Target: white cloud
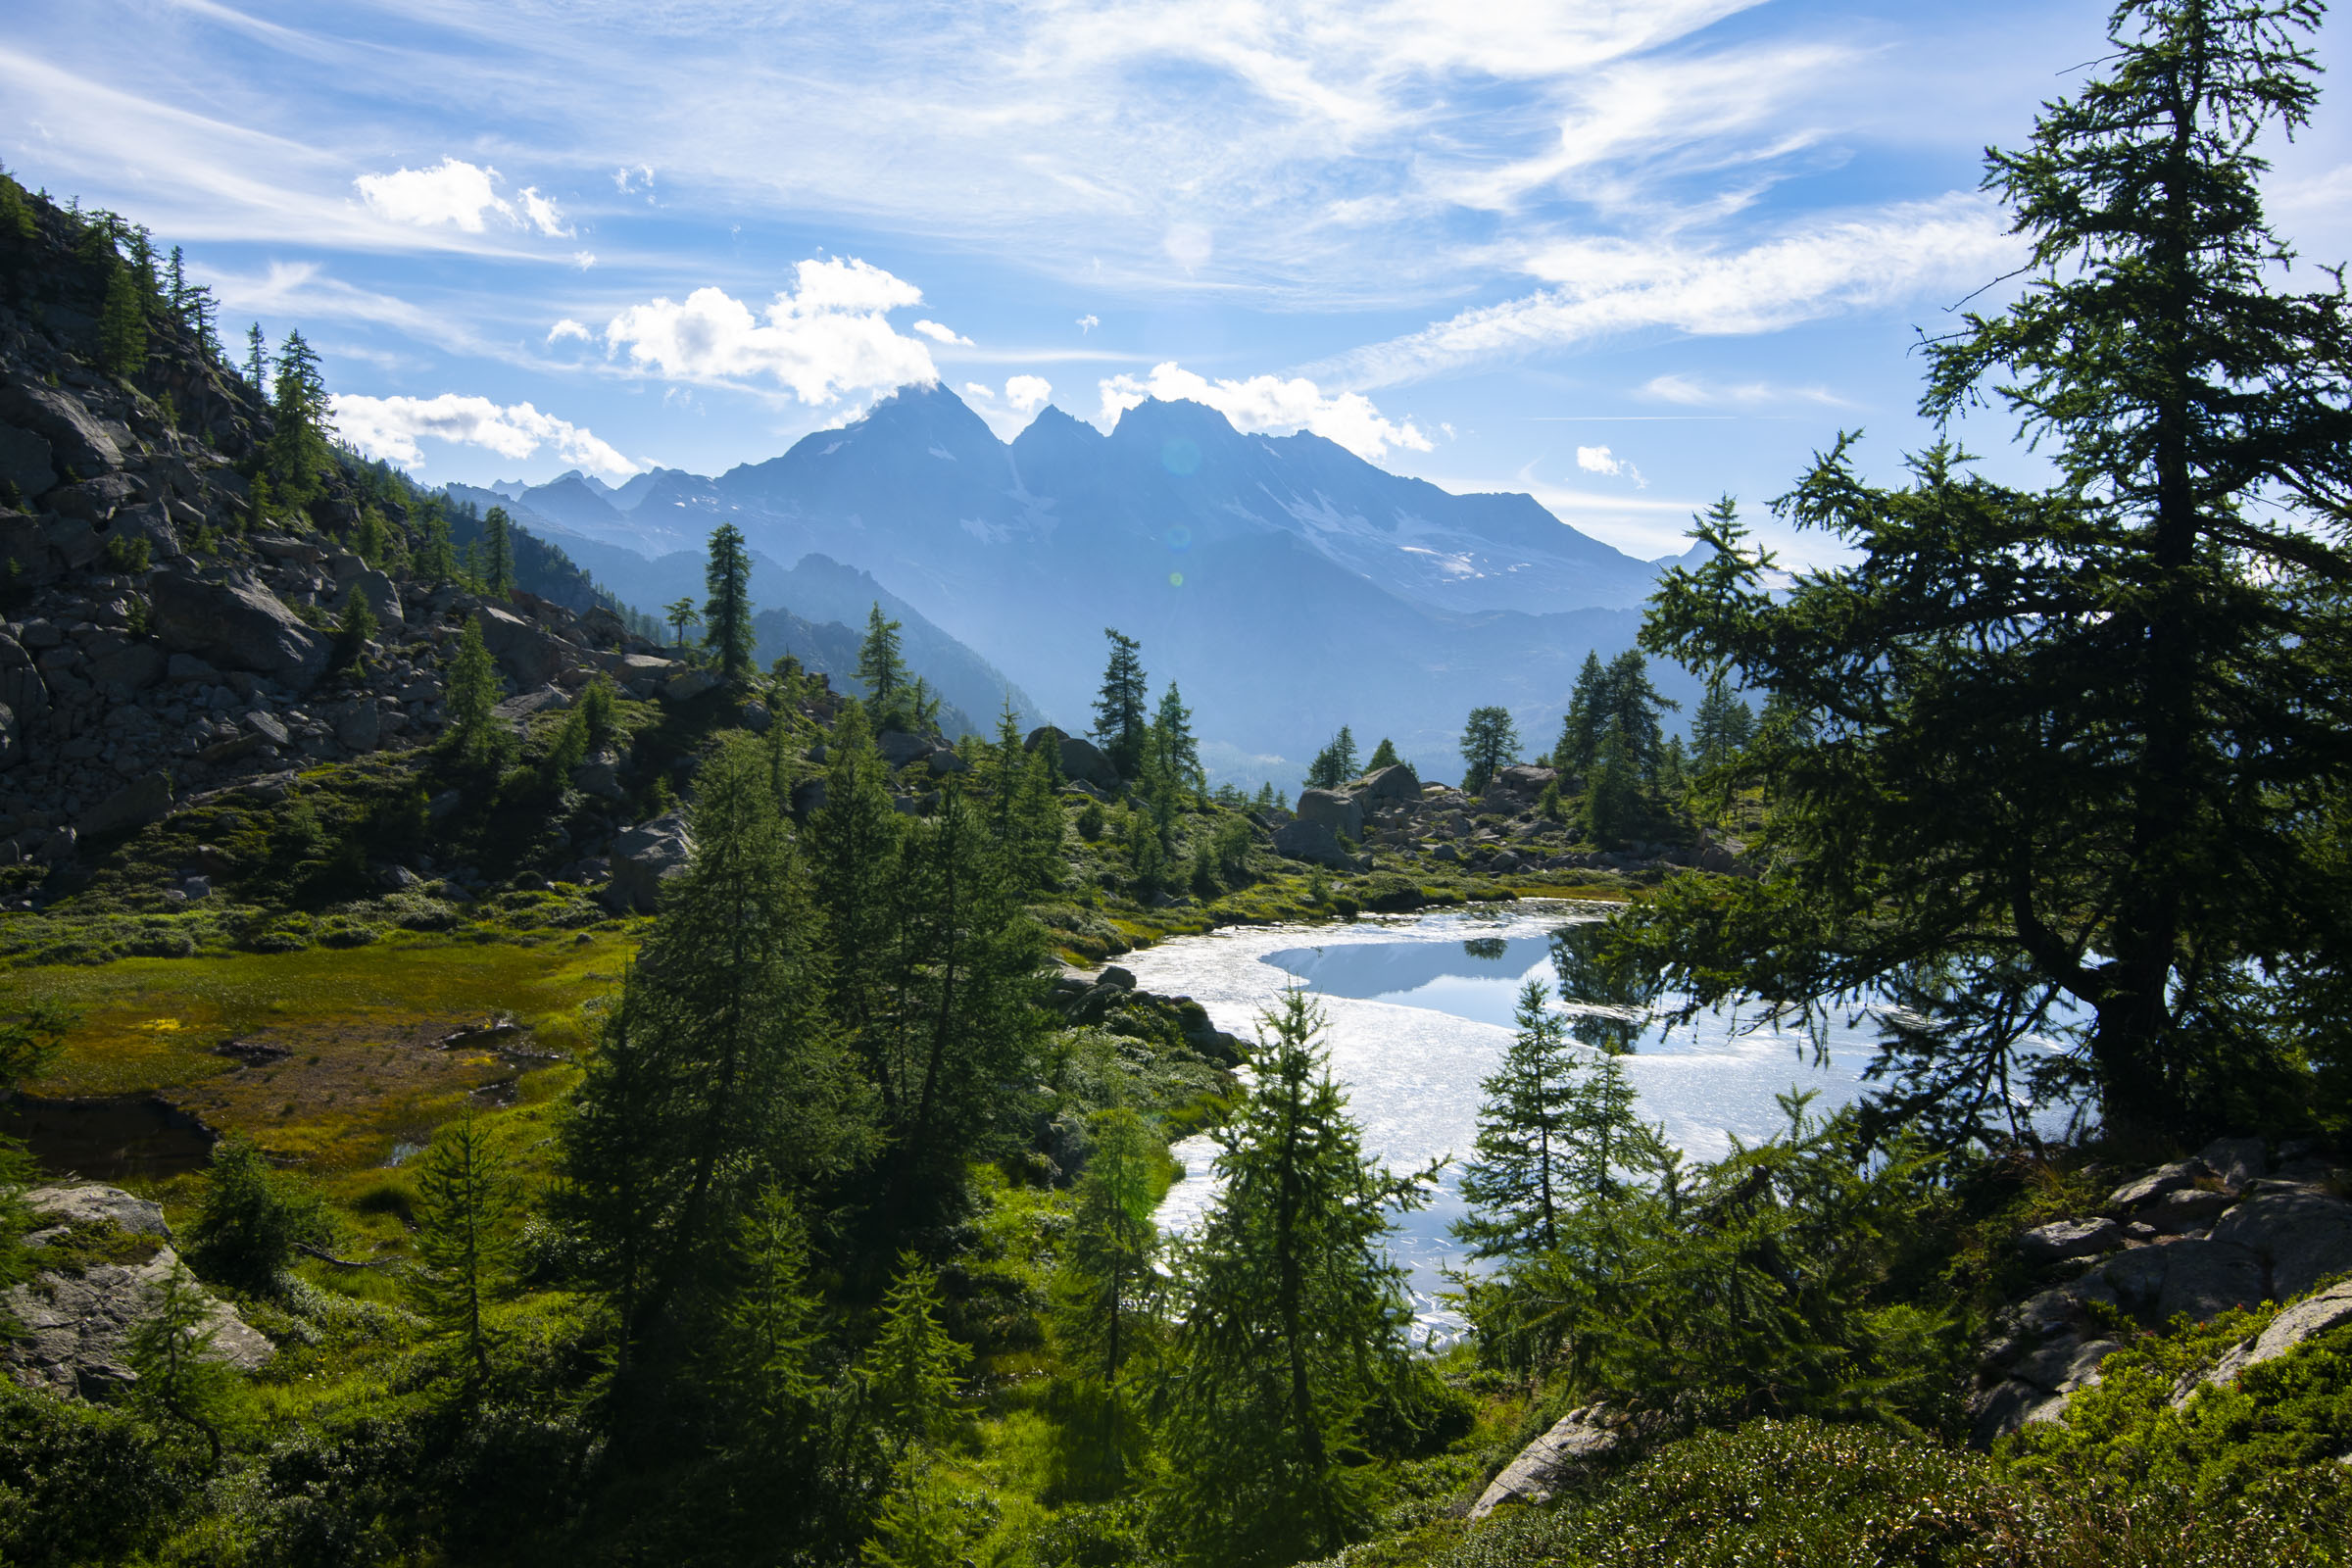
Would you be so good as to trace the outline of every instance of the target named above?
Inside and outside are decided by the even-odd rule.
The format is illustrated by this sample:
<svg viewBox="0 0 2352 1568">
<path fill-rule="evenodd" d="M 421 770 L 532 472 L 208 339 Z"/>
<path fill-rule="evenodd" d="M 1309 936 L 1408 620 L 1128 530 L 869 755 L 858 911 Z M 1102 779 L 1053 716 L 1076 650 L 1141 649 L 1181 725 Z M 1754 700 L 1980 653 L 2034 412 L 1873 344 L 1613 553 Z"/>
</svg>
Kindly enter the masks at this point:
<svg viewBox="0 0 2352 1568">
<path fill-rule="evenodd" d="M 564 223 L 557 204 L 550 198 L 541 195 L 535 187 L 526 187 L 518 195 L 525 220 L 542 234 L 553 237 L 572 237 L 574 230 Z"/>
<path fill-rule="evenodd" d="M 583 341 L 593 341 L 594 335 L 583 323 L 568 318 L 559 320 L 549 331 L 546 341 L 551 345 L 563 340 L 574 338 Z"/>
<path fill-rule="evenodd" d="M 992 388 L 983 383 L 973 382 L 965 382 L 962 389 L 969 398 L 981 401 L 993 401 L 996 395 Z"/>
<path fill-rule="evenodd" d="M 1588 447 L 1579 445 L 1576 450 L 1577 465 L 1581 470 L 1616 477 L 1631 477 L 1637 488 L 1645 489 L 1647 483 L 1630 461 L 1616 458 L 1608 446 Z"/>
<path fill-rule="evenodd" d="M 1145 379 L 1123 374 L 1101 381 L 1102 422 L 1108 425 L 1122 413 L 1152 397 L 1163 400 L 1189 399 L 1218 410 L 1241 431 L 1308 429 L 1375 462 L 1393 447 L 1428 452 L 1432 444 L 1412 423 L 1388 420 L 1362 394 L 1350 392 L 1328 396 L 1303 376 L 1285 379 L 1263 374 L 1243 380 L 1222 379 L 1213 382 L 1169 361 L 1155 366 Z"/>
<path fill-rule="evenodd" d="M 1685 407 L 1730 407 L 1754 408 L 1797 403 L 1828 407 L 1852 407 L 1851 403 L 1822 386 L 1788 386 L 1767 381 L 1726 382 L 1681 373 L 1668 373 L 1653 377 L 1639 388 L 1637 395 Z"/>
<path fill-rule="evenodd" d="M 1023 413 L 1029 413 L 1043 406 L 1052 398 L 1052 387 L 1049 381 L 1036 375 L 1022 374 L 1012 376 L 1005 381 L 1004 393 L 1006 401 L 1016 410 Z"/>
<path fill-rule="evenodd" d="M 1995 208 L 1976 195 L 1954 194 L 1934 202 L 1902 204 L 1872 214 L 1827 220 L 1738 251 L 1696 249 L 1675 242 L 1583 239 L 1559 242 L 1529 258 L 1524 269 L 1553 285 L 1528 297 L 1466 312 L 1412 334 L 1356 350 L 1311 369 L 1353 387 L 1380 387 L 1642 329 L 1664 329 L 1697 336 L 1758 334 L 1847 312 L 1889 305 L 1936 291 L 1971 288 L 2014 266 L 2023 253 Z"/>
<path fill-rule="evenodd" d="M 1091 330 L 1100 324 L 1099 317 L 1091 313 L 1076 319 L 1076 323 L 1083 335 L 1091 332 Z"/>
<path fill-rule="evenodd" d="M 699 288 L 680 303 L 664 297 L 622 311 L 603 332 L 609 358 L 625 353 L 631 368 L 672 379 L 703 382 L 772 379 L 805 404 L 827 403 L 840 397 L 886 392 L 908 383 L 935 383 L 938 373 L 923 343 L 899 333 L 886 318 L 889 311 L 921 303 L 918 288 L 856 258 L 798 263 L 796 290 L 779 291 L 760 313 L 715 287 Z"/>
<path fill-rule="evenodd" d="M 585 250 L 574 253 L 572 260 L 575 266 L 582 271 L 588 270 L 596 265 L 597 259 L 594 253 Z"/>
<path fill-rule="evenodd" d="M 361 175 L 354 181 L 369 209 L 387 220 L 418 226 L 453 225 L 468 234 L 484 232 L 486 213 L 495 213 L 512 222 L 515 220 L 514 209 L 496 193 L 497 171 L 446 156 L 438 166 L 419 170 L 400 169 L 390 173 Z"/>
<path fill-rule="evenodd" d="M 366 453 L 403 465 L 419 466 L 424 462 L 418 439 L 426 437 L 459 444 L 481 446 L 513 461 L 526 458 L 551 445 L 564 461 L 602 474 L 621 477 L 638 471 L 644 466 L 631 462 L 587 429 L 539 411 L 529 402 L 502 407 L 485 398 L 445 394 L 429 399 L 336 394 L 331 401 L 341 436 Z"/>
<path fill-rule="evenodd" d="M 612 176 L 617 191 L 622 194 L 631 194 L 633 188 L 640 191 L 650 191 L 655 179 L 654 171 L 649 167 L 639 166 L 634 168 L 623 167 L 615 170 Z"/>
<path fill-rule="evenodd" d="M 972 340 L 936 321 L 918 318 L 912 325 L 913 331 L 944 345 L 972 346 Z"/>
</svg>

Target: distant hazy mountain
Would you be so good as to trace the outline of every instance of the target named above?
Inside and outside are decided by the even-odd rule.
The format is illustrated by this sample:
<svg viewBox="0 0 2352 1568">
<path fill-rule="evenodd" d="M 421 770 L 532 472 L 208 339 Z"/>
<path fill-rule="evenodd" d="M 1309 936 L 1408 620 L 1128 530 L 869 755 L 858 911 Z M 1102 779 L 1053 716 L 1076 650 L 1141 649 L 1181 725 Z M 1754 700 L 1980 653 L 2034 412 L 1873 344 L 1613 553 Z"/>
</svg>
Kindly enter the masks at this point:
<svg viewBox="0 0 2352 1568">
<path fill-rule="evenodd" d="M 1585 653 L 1628 647 L 1658 568 L 1576 532 L 1526 495 L 1458 495 L 1382 470 L 1322 437 L 1243 435 L 1218 413 L 1192 402 L 1149 402 L 1127 413 L 1108 436 L 1051 407 L 1007 446 L 952 390 L 906 388 L 849 426 L 808 436 L 780 457 L 710 479 L 665 469 L 607 495 L 577 474 L 524 493 L 523 501 L 580 536 L 649 556 L 699 546 L 717 521 L 733 521 L 761 553 L 783 562 L 816 554 L 870 573 L 931 621 L 1021 683 L 1055 722 L 1082 728 L 1102 662 L 1104 625 L 1141 637 L 1153 680 L 1179 679 L 1204 737 L 1253 753 L 1305 757 L 1344 722 L 1366 741 L 1388 732 L 1407 754 L 1450 773 L 1454 740 L 1470 706 L 1501 702 L 1518 714 L 1533 746 L 1547 745 Z M 564 540 L 565 550 L 609 582 L 621 570 Z M 1660 670 L 1662 687 L 1690 696 L 1680 671 Z"/>
<path fill-rule="evenodd" d="M 800 657 L 808 668 L 833 675 L 836 689 L 856 691 L 857 651 L 874 605 L 902 625 L 902 647 L 910 669 L 925 678 L 974 727 L 991 730 L 1007 697 L 1025 727 L 1042 721 L 1037 704 L 1002 671 L 864 572 L 813 554 L 789 569 L 761 551 L 753 551 L 751 586 L 759 658 L 762 665 L 788 652 Z M 628 547 L 597 538 L 580 525 L 597 521 L 596 508 L 612 511 L 593 490 L 599 481 L 575 473 L 509 497 L 501 491 L 454 484 L 445 488 L 451 499 L 483 508 L 503 504 L 520 527 L 559 546 L 572 563 L 624 602 L 651 614 L 679 597 L 705 598 L 707 529 L 693 538 L 694 547 L 650 558 Z"/>
</svg>

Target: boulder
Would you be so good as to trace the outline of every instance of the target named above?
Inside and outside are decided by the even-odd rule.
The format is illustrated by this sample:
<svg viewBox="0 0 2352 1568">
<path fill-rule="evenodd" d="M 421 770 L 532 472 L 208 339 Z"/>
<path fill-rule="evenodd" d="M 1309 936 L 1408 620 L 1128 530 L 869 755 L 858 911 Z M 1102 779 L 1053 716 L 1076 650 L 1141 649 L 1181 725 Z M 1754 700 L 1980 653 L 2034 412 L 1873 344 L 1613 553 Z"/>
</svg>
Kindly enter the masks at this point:
<svg viewBox="0 0 2352 1568">
<path fill-rule="evenodd" d="M 2054 1419 L 2063 1409 L 2068 1398 L 2026 1380 L 2014 1378 L 2001 1382 L 1970 1403 L 1974 1418 L 1970 1439 L 1980 1446 L 1986 1446 L 2001 1437 L 2015 1432 L 2030 1422 Z"/>
<path fill-rule="evenodd" d="M 611 880 L 604 895 L 614 907 L 650 912 L 658 906 L 662 883 L 684 872 L 693 852 L 693 843 L 680 813 L 672 811 L 615 836 L 611 853 Z"/>
<path fill-rule="evenodd" d="M 1024 745 L 1029 751 L 1049 742 L 1054 745 L 1060 772 L 1067 779 L 1086 783 L 1102 791 L 1116 792 L 1122 783 L 1116 768 L 1105 755 L 1089 741 L 1069 735 L 1051 725 L 1032 730 Z"/>
<path fill-rule="evenodd" d="M 2263 1261 L 2250 1249 L 2225 1241 L 2186 1240 L 2144 1250 L 2160 1252 L 2167 1261 L 2162 1283 L 2151 1316 L 2156 1324 L 2163 1324 L 2181 1314 L 2202 1323 L 2233 1307 L 2256 1305 L 2266 1298 Z"/>
<path fill-rule="evenodd" d="M 381 715 L 372 698 L 363 697 L 341 707 L 334 715 L 333 722 L 336 739 L 343 747 L 354 752 L 364 753 L 375 750 L 381 740 Z"/>
<path fill-rule="evenodd" d="M 1322 824 L 1336 834 L 1343 834 L 1352 839 L 1361 838 L 1364 808 L 1355 798 L 1344 792 L 1321 789 L 1307 789 L 1300 793 L 1295 814 L 1299 821 Z"/>
<path fill-rule="evenodd" d="M 1359 802 L 1366 801 L 1377 803 L 1396 802 L 1414 804 L 1421 799 L 1422 786 L 1410 764 L 1396 763 L 1361 777 L 1350 791 Z"/>
<path fill-rule="evenodd" d="M 141 827 L 165 815 L 172 806 L 172 792 L 170 777 L 162 771 L 149 772 L 114 794 L 83 814 L 77 827 L 84 837 L 101 837 Z"/>
<path fill-rule="evenodd" d="M 934 748 L 931 742 L 920 737 L 894 730 L 885 730 L 875 737 L 875 748 L 886 763 L 893 768 L 899 767 L 919 758 L 927 758 Z"/>
<path fill-rule="evenodd" d="M 2268 1174 L 2269 1166 L 2264 1141 L 2258 1137 L 2217 1139 L 2200 1152 L 2198 1159 L 2233 1191 L 2241 1190 Z"/>
<path fill-rule="evenodd" d="M 933 774 L 942 775 L 966 773 L 971 770 L 970 765 L 960 755 L 949 748 L 940 748 L 931 752 L 925 761 Z"/>
<path fill-rule="evenodd" d="M 485 645 L 502 669 L 519 688 L 530 689 L 548 684 L 564 664 L 555 641 L 532 623 L 492 605 L 476 605 L 471 619 L 480 629 Z"/>
<path fill-rule="evenodd" d="M 58 488 L 42 500 L 45 508 L 61 516 L 103 525 L 122 507 L 134 501 L 138 494 L 138 487 L 128 476 L 109 471 L 91 479 Z"/>
<path fill-rule="evenodd" d="M 0 1362 L 19 1383 L 71 1398 L 105 1399 L 137 1381 L 128 1363 L 129 1341 L 137 1326 L 152 1312 L 163 1283 L 180 1266 L 159 1206 L 118 1190 L 89 1184 L 34 1189 L 25 1196 L 36 1227 L 27 1237 L 36 1268 L 41 1247 L 69 1226 L 111 1223 L 122 1231 L 154 1239 L 155 1251 L 142 1261 L 94 1264 L 78 1272 L 45 1270 L 0 1298 L 24 1327 L 24 1335 L 0 1346 Z M 207 1313 L 210 1357 L 251 1371 L 274 1357 L 275 1346 L 245 1323 L 230 1307 L 198 1290 Z"/>
<path fill-rule="evenodd" d="M 1471 1520 L 1484 1519 L 1504 1503 L 1539 1505 L 1549 1501 L 1563 1480 L 1578 1466 L 1611 1456 L 1627 1439 L 1621 1424 L 1606 1407 L 1593 1406 L 1569 1412 L 1547 1432 L 1528 1445 L 1493 1481 L 1469 1510 Z"/>
<path fill-rule="evenodd" d="M 663 701 L 674 704 L 690 702 L 718 688 L 722 683 L 722 677 L 715 671 L 706 668 L 692 668 L 670 676 L 661 687 L 660 694 Z"/>
<path fill-rule="evenodd" d="M 1552 768 L 1529 764 L 1515 764 L 1501 769 L 1494 779 L 1495 786 L 1517 796 L 1534 797 L 1557 779 L 1557 773 Z"/>
<path fill-rule="evenodd" d="M 57 465 L 89 476 L 122 466 L 122 452 L 112 434 L 74 397 L 20 374 L 0 380 L 0 419 L 45 438 Z"/>
<path fill-rule="evenodd" d="M 0 704 L 0 769 L 8 768 L 23 760 L 24 754 L 21 731 L 13 711 L 4 704 Z"/>
<path fill-rule="evenodd" d="M 271 594 L 242 573 L 212 581 L 168 571 L 155 573 L 148 582 L 152 622 L 166 649 L 196 655 L 220 666 L 270 676 L 297 690 L 307 690 L 325 672 L 331 651 L 331 640 L 309 627 Z"/>
<path fill-rule="evenodd" d="M 805 823 L 813 812 L 824 808 L 827 796 L 827 780 L 821 777 L 805 780 L 795 786 L 791 793 L 790 811 L 796 822 Z"/>
<path fill-rule="evenodd" d="M 38 496 L 56 486 L 59 477 L 54 468 L 52 450 L 48 442 L 35 433 L 7 424 L 0 424 L 0 490 L 12 488 L 22 499 Z"/>
<path fill-rule="evenodd" d="M 2134 1211 L 2132 1218 L 2160 1233 L 2175 1234 L 2205 1230 L 2234 1201 L 2227 1193 L 2184 1187 L 2166 1194 Z"/>
<path fill-rule="evenodd" d="M 405 627 L 405 616 L 399 589 L 385 572 L 369 568 L 359 571 L 349 582 L 345 598 L 346 610 L 354 594 L 367 603 L 379 628 L 395 630 Z"/>
<path fill-rule="evenodd" d="M 2230 1348 L 2202 1378 L 2187 1380 L 2171 1401 L 2176 1408 L 2185 1405 L 2198 1388 L 2206 1384 L 2228 1385 L 2248 1368 L 2284 1355 L 2314 1337 L 2352 1324 L 2352 1281 L 2346 1280 L 2284 1307 L 2255 1339 Z"/>
<path fill-rule="evenodd" d="M 592 753 L 570 771 L 571 785 L 583 793 L 613 801 L 625 800 L 626 792 L 618 777 L 620 759 L 616 753 L 608 749 Z"/>
<path fill-rule="evenodd" d="M 2045 1264 L 2075 1257 L 2094 1255 L 2120 1246 L 2123 1240 L 2122 1229 L 2112 1218 L 2056 1221 L 2026 1231 L 2018 1237 L 2019 1250 L 2029 1262 Z"/>
<path fill-rule="evenodd" d="M 290 733 L 281 720 L 268 711 L 257 710 L 244 714 L 244 722 L 248 730 L 270 745 L 283 749 L 291 744 Z"/>
<path fill-rule="evenodd" d="M 220 671 L 208 662 L 185 653 L 174 653 L 169 656 L 166 666 L 166 682 L 175 685 L 199 684 L 212 685 L 220 683 Z"/>
<path fill-rule="evenodd" d="M 2224 1213 L 2212 1229 L 2212 1243 L 2241 1246 L 2267 1263 L 2272 1297 L 2287 1300 L 2310 1290 L 2320 1278 L 2352 1267 L 2352 1204 L 2315 1193 L 2284 1193 L 2252 1198 Z"/>
<path fill-rule="evenodd" d="M 740 712 L 740 720 L 744 727 L 756 734 L 765 734 L 772 722 L 772 717 L 766 706 L 758 700 L 744 703 Z"/>
<path fill-rule="evenodd" d="M 166 669 L 166 655 L 151 643 L 135 642 L 93 659 L 89 670 L 90 678 L 101 685 L 120 684 L 133 691 L 143 690 L 162 679 Z"/>
<path fill-rule="evenodd" d="M 493 716 L 510 723 L 523 720 L 536 713 L 552 710 L 561 710 L 570 707 L 570 698 L 559 687 L 551 685 L 520 693 L 494 706 Z"/>
<path fill-rule="evenodd" d="M 1318 822 L 1293 821 L 1277 827 L 1272 836 L 1274 851 L 1287 858 L 1309 861 L 1340 869 L 1353 869 L 1353 860 L 1339 845 L 1337 835 L 1329 826 Z"/>
<path fill-rule="evenodd" d="M 2174 1191 L 2190 1186 L 2203 1171 L 2201 1163 L 2194 1161 L 2180 1161 L 2166 1165 L 2119 1188 L 2110 1196 L 2110 1207 L 2120 1210 L 2132 1209 Z"/>
</svg>

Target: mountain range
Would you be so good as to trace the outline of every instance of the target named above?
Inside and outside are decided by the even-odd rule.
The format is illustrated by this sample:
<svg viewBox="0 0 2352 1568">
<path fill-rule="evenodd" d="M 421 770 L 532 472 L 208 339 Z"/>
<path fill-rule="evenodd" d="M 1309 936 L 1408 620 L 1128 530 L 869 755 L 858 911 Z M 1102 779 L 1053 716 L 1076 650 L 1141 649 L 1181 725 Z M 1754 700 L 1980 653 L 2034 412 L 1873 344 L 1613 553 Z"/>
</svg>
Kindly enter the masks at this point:
<svg viewBox="0 0 2352 1568">
<path fill-rule="evenodd" d="M 1178 680 L 1210 758 L 1272 761 L 1308 756 L 1345 723 L 1368 746 L 1381 733 L 1440 775 L 1455 771 L 1454 743 L 1470 707 L 1500 703 L 1516 716 L 1531 750 L 1547 746 L 1585 655 L 1629 647 L 1661 564 L 1640 561 L 1574 530 L 1525 494 L 1457 494 L 1384 470 L 1321 436 L 1246 434 L 1200 403 L 1150 401 L 1126 412 L 1107 435 L 1051 406 L 1006 444 L 951 389 L 905 388 L 849 425 L 808 436 L 779 457 L 711 477 L 656 468 L 616 488 L 575 471 L 539 486 L 452 487 L 459 499 L 496 501 L 633 603 L 700 590 L 702 542 L 720 521 L 740 527 L 757 553 L 754 599 L 808 619 L 861 625 L 868 593 L 909 625 L 909 662 L 978 719 L 992 716 L 1009 686 L 1020 710 L 1083 730 L 1104 657 L 1105 626 L 1139 638 L 1153 681 Z M 1670 697 L 1695 695 L 1690 677 L 1668 666 L 1655 677 Z"/>
</svg>

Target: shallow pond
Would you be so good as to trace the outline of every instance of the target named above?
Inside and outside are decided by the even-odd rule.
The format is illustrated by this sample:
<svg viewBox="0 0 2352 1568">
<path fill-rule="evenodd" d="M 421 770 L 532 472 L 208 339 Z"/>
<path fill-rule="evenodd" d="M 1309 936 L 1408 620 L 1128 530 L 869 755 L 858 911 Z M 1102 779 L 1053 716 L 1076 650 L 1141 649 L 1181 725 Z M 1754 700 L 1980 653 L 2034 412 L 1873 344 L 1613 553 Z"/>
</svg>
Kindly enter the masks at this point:
<svg viewBox="0 0 2352 1568">
<path fill-rule="evenodd" d="M 1243 928 L 1170 940 L 1121 959 L 1145 990 L 1195 998 L 1219 1027 L 1250 1038 L 1256 1017 L 1294 984 L 1313 991 L 1328 1015 L 1331 1064 L 1365 1131 L 1368 1152 L 1401 1170 L 1471 1151 L 1482 1088 L 1508 1044 L 1517 995 L 1530 977 L 1558 993 L 1551 936 L 1564 925 L 1601 915 L 1556 908 L 1491 913 L 1448 913 L 1310 927 Z M 1623 1064 L 1641 1096 L 1641 1113 L 1696 1160 L 1728 1152 L 1732 1136 L 1758 1141 L 1787 1125 L 1774 1097 L 1795 1087 L 1819 1092 L 1815 1109 L 1826 1112 L 1861 1095 L 1860 1072 L 1876 1054 L 1877 1029 L 1868 1017 L 1829 1030 L 1827 1060 L 1817 1060 L 1812 1042 L 1795 1031 L 1758 1027 L 1754 1014 L 1726 1010 L 1670 1031 L 1654 1017 L 1658 1003 L 1607 1007 L 1555 1005 L 1576 1016 L 1583 1035 L 1608 1029 L 1634 1049 Z M 1443 1267 L 1464 1261 L 1446 1227 L 1464 1213 L 1453 1169 L 1429 1208 L 1402 1217 L 1391 1250 L 1406 1271 L 1420 1324 L 1444 1339 L 1461 1324 L 1440 1299 Z M 1201 1136 L 1176 1146 L 1187 1172 L 1159 1210 L 1164 1228 L 1188 1230 L 1214 1200 L 1213 1141 Z"/>
</svg>

